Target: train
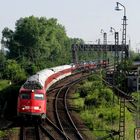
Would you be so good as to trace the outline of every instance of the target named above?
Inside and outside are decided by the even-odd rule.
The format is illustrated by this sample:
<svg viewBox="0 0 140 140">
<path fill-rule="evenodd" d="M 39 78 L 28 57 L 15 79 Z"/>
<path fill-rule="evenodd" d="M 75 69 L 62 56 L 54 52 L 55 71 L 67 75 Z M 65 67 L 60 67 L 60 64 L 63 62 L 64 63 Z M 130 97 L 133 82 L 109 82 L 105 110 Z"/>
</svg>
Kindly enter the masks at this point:
<svg viewBox="0 0 140 140">
<path fill-rule="evenodd" d="M 77 64 L 64 65 L 45 69 L 38 72 L 34 75 L 30 76 L 21 87 L 19 91 L 18 97 L 17 108 L 17 115 L 18 117 L 27 118 L 37 118 L 42 119 L 46 118 L 47 110 L 47 92 L 50 87 L 57 82 L 62 79 L 71 75 L 76 72 L 95 69 L 102 66 L 103 67 L 105 67 L 106 66 L 108 62 L 106 61 L 101 60 L 97 62 L 97 61 L 84 62 Z"/>
</svg>

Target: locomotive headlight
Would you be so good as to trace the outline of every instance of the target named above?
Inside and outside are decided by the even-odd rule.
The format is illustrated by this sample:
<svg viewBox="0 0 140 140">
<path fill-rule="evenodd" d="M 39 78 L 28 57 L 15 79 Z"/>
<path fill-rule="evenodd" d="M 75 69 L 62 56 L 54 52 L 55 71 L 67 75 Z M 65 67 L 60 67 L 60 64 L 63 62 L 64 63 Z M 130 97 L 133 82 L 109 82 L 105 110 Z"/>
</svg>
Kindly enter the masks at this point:
<svg viewBox="0 0 140 140">
<path fill-rule="evenodd" d="M 24 110 L 25 110 L 25 107 L 23 105 L 21 109 Z"/>
<path fill-rule="evenodd" d="M 41 108 L 41 106 L 34 106 L 34 110 L 40 110 Z"/>
<path fill-rule="evenodd" d="M 35 106 L 34 109 L 37 110 L 40 108 L 37 106 Z"/>
<path fill-rule="evenodd" d="M 26 110 L 25 109 L 27 110 L 31 108 L 28 106 L 22 106 L 22 110 Z"/>
</svg>

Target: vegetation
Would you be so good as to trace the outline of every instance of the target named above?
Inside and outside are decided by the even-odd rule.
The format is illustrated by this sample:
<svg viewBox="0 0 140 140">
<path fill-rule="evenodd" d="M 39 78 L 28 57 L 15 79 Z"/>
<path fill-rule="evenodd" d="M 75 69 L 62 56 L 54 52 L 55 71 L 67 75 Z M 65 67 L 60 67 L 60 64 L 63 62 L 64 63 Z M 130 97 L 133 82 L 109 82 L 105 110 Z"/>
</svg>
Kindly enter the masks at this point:
<svg viewBox="0 0 140 140">
<path fill-rule="evenodd" d="M 39 18 L 32 16 L 29 17 L 21 18 L 16 22 L 15 32 L 6 27 L 2 32 L 3 36 L 2 38 L 2 42 L 9 51 L 7 53 L 7 58 L 16 60 L 21 67 L 25 69 L 25 70 L 28 74 L 32 74 L 37 71 L 44 68 L 63 64 L 70 63 L 70 46 L 71 48 L 70 41 L 71 39 L 68 38 L 66 34 L 65 29 L 61 24 L 57 23 L 57 19 L 51 18 L 52 19 L 47 19 L 43 17 Z"/>
<path fill-rule="evenodd" d="M 17 83 L 19 81 L 25 80 L 26 79 L 26 75 L 24 69 L 22 69 L 20 65 L 14 60 L 10 60 L 10 59 L 6 61 L 5 66 L 4 72 L 3 75 L 6 79 L 12 79 L 10 80 Z"/>
<path fill-rule="evenodd" d="M 140 61 L 140 56 L 139 52 L 137 53 L 133 52 L 135 51 L 130 51 L 130 56 L 133 61 Z"/>
<path fill-rule="evenodd" d="M 99 74 L 95 75 L 86 81 L 81 84 L 78 89 L 76 93 L 75 95 L 74 93 L 74 103 L 80 110 L 80 115 L 81 117 L 87 125 L 93 134 L 94 135 L 98 138 L 101 137 L 99 138 L 109 135 L 113 130 L 118 131 L 119 127 L 119 108 L 120 110 L 119 102 L 118 98 L 115 96 L 112 90 L 104 85 L 101 81 L 99 77 L 99 75 L 102 73 L 97 73 Z M 134 137 L 134 131 L 135 123 L 134 123 L 132 114 L 126 109 L 126 124 L 130 124 L 131 122 L 131 127 L 128 126 L 130 125 L 126 125 L 126 139 L 133 139 Z M 115 136 L 115 140 L 116 139 L 119 137 Z"/>
<path fill-rule="evenodd" d="M 10 82 L 9 80 L 0 80 L 0 91 L 1 91 L 8 87 Z"/>
<path fill-rule="evenodd" d="M 10 85 L 9 86 L 10 81 L 8 80 L 0 80 L 0 113 L 4 105 L 4 101 L 6 96 L 7 95 L 3 94 L 3 91 L 9 87 Z"/>
</svg>

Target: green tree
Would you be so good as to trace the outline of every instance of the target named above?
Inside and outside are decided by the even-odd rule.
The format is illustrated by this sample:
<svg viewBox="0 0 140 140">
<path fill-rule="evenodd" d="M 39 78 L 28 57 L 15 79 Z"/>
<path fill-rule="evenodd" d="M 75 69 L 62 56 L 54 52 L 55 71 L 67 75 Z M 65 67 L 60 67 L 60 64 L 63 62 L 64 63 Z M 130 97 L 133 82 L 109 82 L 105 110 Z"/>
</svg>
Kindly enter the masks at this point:
<svg viewBox="0 0 140 140">
<path fill-rule="evenodd" d="M 26 75 L 25 72 L 15 60 L 7 60 L 4 70 L 4 75 L 5 79 L 8 79 L 14 82 L 18 82 L 26 79 Z"/>
<path fill-rule="evenodd" d="M 4 68 L 6 61 L 6 57 L 3 52 L 0 52 L 0 63 L 1 61 L 0 66 L 0 80 L 3 76 Z"/>
<path fill-rule="evenodd" d="M 47 19 L 44 17 L 39 18 L 37 17 L 31 16 L 29 17 L 21 18 L 16 22 L 15 27 L 15 31 L 13 31 L 7 28 L 4 29 L 2 33 L 3 37 L 2 41 L 9 50 L 9 52 L 8 56 L 10 59 L 14 59 L 18 60 L 23 65 L 22 61 L 27 60 L 25 65 L 22 67 L 26 66 L 30 66 L 32 63 L 37 67 L 37 71 L 39 69 L 43 69 L 43 68 L 62 64 L 70 62 L 70 41 L 66 34 L 65 28 L 60 24 L 57 21 L 57 19 L 51 18 L 52 19 Z"/>
</svg>

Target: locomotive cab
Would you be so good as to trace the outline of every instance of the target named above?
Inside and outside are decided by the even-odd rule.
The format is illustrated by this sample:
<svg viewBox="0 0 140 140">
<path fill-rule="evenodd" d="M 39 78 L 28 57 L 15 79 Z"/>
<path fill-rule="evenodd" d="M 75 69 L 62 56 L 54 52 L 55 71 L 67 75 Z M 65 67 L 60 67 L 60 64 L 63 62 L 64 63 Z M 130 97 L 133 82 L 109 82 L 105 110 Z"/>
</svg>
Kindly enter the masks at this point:
<svg viewBox="0 0 140 140">
<path fill-rule="evenodd" d="M 45 90 L 35 90 L 23 89 L 25 90 L 20 90 L 20 92 L 18 98 L 18 103 L 17 112 L 18 116 L 27 117 L 25 116 L 32 117 L 45 118 L 46 116 L 46 97 Z"/>
</svg>

